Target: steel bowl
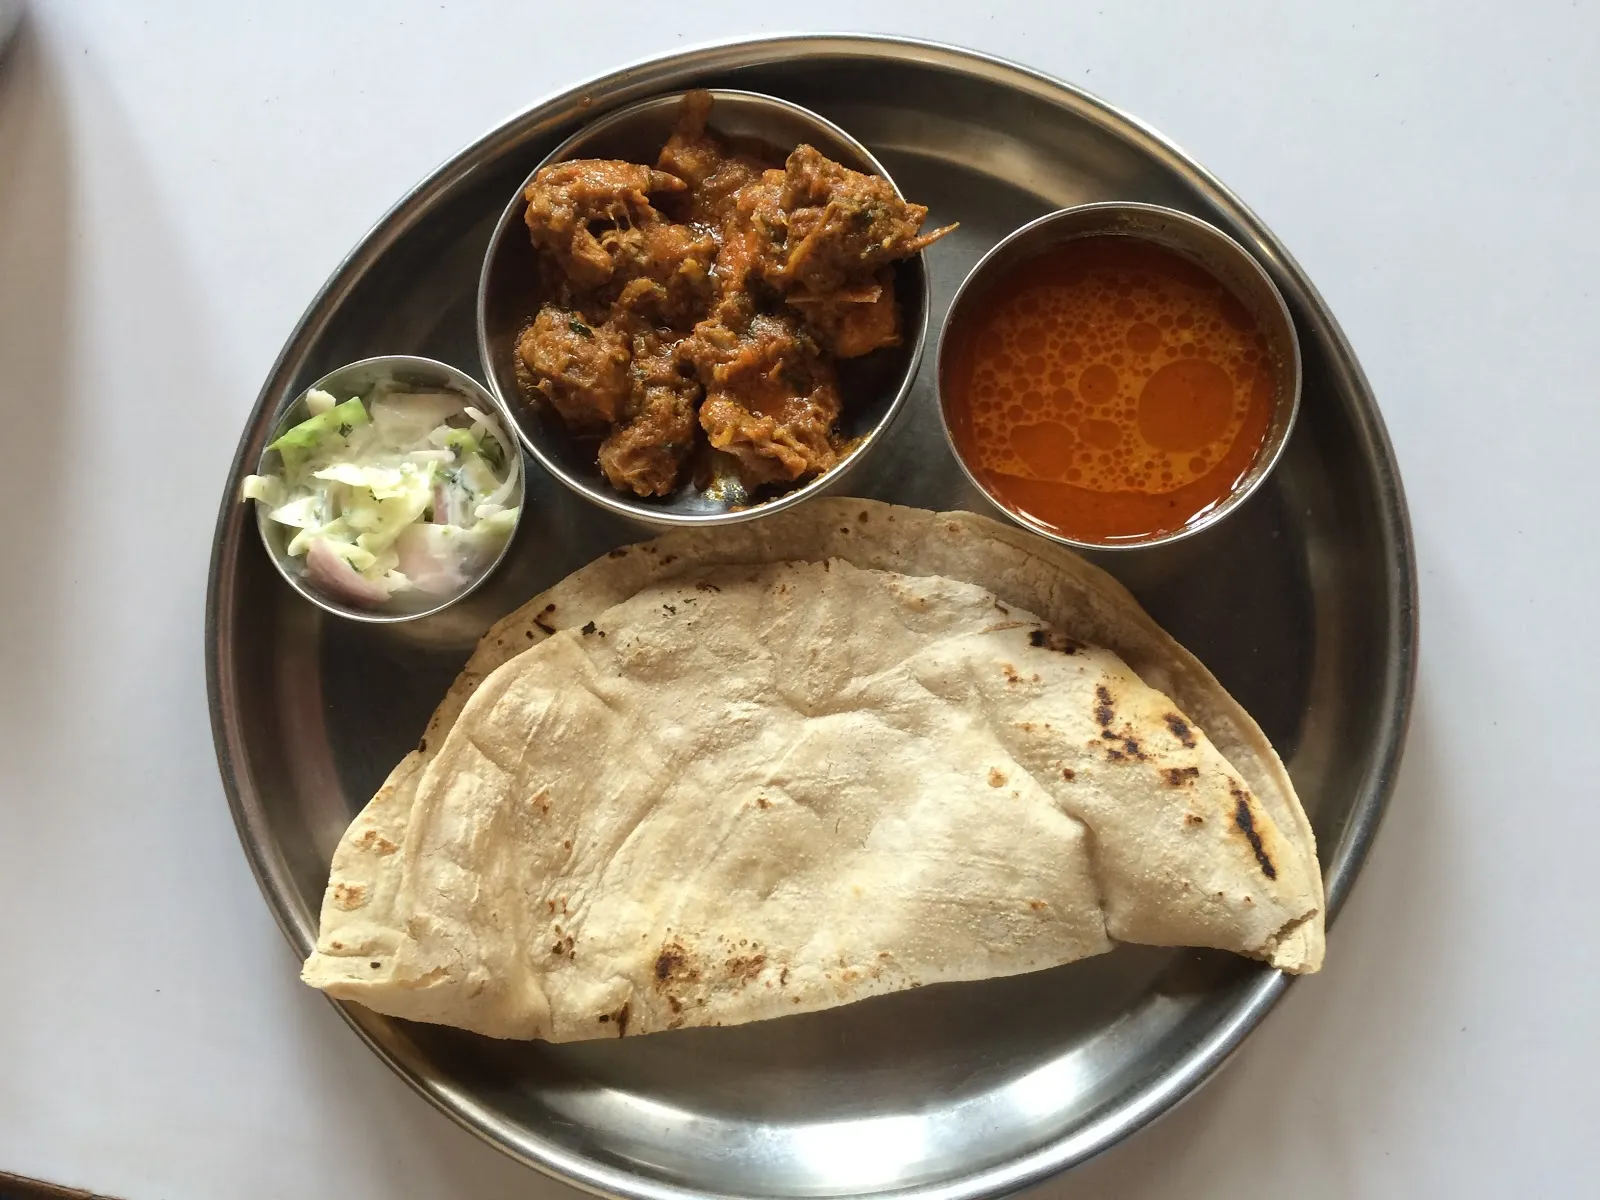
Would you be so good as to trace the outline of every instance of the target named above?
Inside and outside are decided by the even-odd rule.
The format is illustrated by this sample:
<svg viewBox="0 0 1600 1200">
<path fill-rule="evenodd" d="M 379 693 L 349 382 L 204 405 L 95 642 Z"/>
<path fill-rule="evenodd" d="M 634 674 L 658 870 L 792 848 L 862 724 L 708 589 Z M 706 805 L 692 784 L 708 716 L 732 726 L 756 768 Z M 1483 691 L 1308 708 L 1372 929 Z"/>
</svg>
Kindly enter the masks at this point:
<svg viewBox="0 0 1600 1200">
<path fill-rule="evenodd" d="M 1281 458 L 1299 408 L 1302 375 L 1301 354 L 1293 321 L 1283 298 L 1265 270 L 1243 246 L 1207 222 L 1180 211 L 1147 203 L 1099 202 L 1062 209 L 1037 218 L 1007 236 L 977 262 L 958 289 L 941 328 L 936 356 L 940 417 L 951 452 L 974 486 L 1006 517 L 1055 542 L 1080 549 L 1107 550 L 1145 548 L 1179 541 L 1214 525 L 1233 513 L 1260 485 Z M 951 331 L 959 328 L 992 299 L 992 286 L 1018 264 L 1079 239 L 1102 236 L 1130 237 L 1161 246 L 1200 266 L 1246 306 L 1266 340 L 1268 365 L 1274 380 L 1273 412 L 1264 441 L 1250 467 L 1225 498 L 1178 529 L 1139 537 L 1100 541 L 1072 538 L 1003 502 L 980 470 L 966 461 L 953 434 L 949 383 Z"/>
<path fill-rule="evenodd" d="M 849 449 L 832 469 L 777 495 L 741 504 L 740 499 L 708 495 L 686 480 L 671 496 L 640 498 L 615 489 L 597 466 L 595 439 L 573 436 L 547 405 L 530 403 L 518 385 L 514 363 L 517 336 L 538 310 L 534 250 L 524 229 L 524 188 L 545 165 L 577 158 L 614 158 L 652 164 L 673 129 L 684 92 L 674 92 L 623 107 L 582 128 L 550 152 L 516 189 L 494 229 L 483 264 L 477 296 L 477 335 L 485 377 L 529 453 L 560 482 L 604 509 L 652 526 L 704 526 L 734 523 L 775 513 L 837 486 L 877 446 L 911 390 L 926 337 L 931 287 L 921 253 L 896 264 L 895 286 L 903 317 L 901 345 L 837 364 L 843 410 L 837 427 Z M 724 137 L 763 144 L 781 155 L 804 141 L 847 167 L 894 181 L 862 143 L 813 111 L 774 97 L 740 90 L 714 90 L 710 127 Z"/>
<path fill-rule="evenodd" d="M 454 367 L 432 359 L 407 355 L 388 355 L 363 359 L 340 367 L 322 376 L 292 400 L 277 417 L 268 445 L 310 415 L 305 395 L 314 390 L 324 390 L 342 399 L 365 395 L 382 383 L 418 392 L 457 392 L 465 403 L 491 415 L 503 416 L 493 396 L 475 379 Z M 373 624 L 393 624 L 415 620 L 441 612 L 475 591 L 497 569 L 515 538 L 515 526 L 498 552 L 457 592 L 441 597 L 417 593 L 402 593 L 382 609 L 365 609 L 343 603 L 321 592 L 305 577 L 301 559 L 287 555 L 288 527 L 269 519 L 267 505 L 241 500 L 255 505 L 258 531 L 268 556 L 282 577 L 294 591 L 322 610 L 345 619 Z M 274 473 L 282 468 L 278 451 L 264 449 L 255 470 L 257 474 Z M 521 522 L 525 477 L 520 473 L 513 496 L 518 509 L 517 524 Z"/>
</svg>

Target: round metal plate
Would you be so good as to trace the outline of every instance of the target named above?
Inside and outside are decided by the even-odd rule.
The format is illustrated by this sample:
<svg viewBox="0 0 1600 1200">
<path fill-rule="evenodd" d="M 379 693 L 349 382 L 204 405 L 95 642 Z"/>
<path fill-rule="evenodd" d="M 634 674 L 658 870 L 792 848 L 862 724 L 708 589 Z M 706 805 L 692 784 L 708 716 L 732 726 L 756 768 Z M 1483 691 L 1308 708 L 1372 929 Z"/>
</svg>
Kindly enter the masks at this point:
<svg viewBox="0 0 1600 1200">
<path fill-rule="evenodd" d="M 421 353 L 476 372 L 473 302 L 483 248 L 508 195 L 530 168 L 582 122 L 642 96 L 694 86 L 745 88 L 784 97 L 822 113 L 865 142 L 938 224 L 959 219 L 963 228 L 929 253 L 936 322 L 968 268 L 1004 234 L 1049 209 L 1100 199 L 1141 200 L 1180 208 L 1219 226 L 1256 254 L 1290 305 L 1304 353 L 1304 404 L 1286 455 L 1266 485 L 1225 523 L 1173 546 L 1104 560 L 1161 622 L 1202 659 L 1263 726 L 1288 763 L 1318 835 L 1332 913 L 1344 900 L 1380 819 L 1402 745 L 1415 657 L 1415 584 L 1407 519 L 1396 468 L 1373 398 L 1334 319 L 1286 251 L 1243 205 L 1193 162 L 1139 123 L 1075 89 L 1015 66 L 950 48 L 874 37 L 799 37 L 717 46 L 634 66 L 553 99 L 508 122 L 441 168 L 387 215 L 336 272 L 295 330 L 264 387 L 241 443 L 218 521 L 208 596 L 207 677 L 221 771 L 245 847 L 266 896 L 298 952 L 310 951 L 331 853 L 343 828 L 409 747 L 488 622 L 578 566 L 644 531 L 595 509 L 549 479 L 528 480 L 527 513 L 508 559 L 490 585 L 439 616 L 399 626 L 364 626 L 325 617 L 278 581 L 235 494 L 281 402 L 333 366 L 376 353 Z M 902 1195 L 941 1200 L 1009 1193 L 1098 1152 L 1177 1103 L 1220 1065 L 1283 992 L 1287 979 L 1256 964 L 1219 953 L 1127 947 L 1095 960 L 1013 979 L 935 987 L 778 1022 L 580 1045 L 508 1044 L 343 1009 L 353 1026 L 413 1086 L 470 1129 L 528 1163 L 591 1191 L 639 1197 Z M 853 485 L 864 494 L 924 507 L 985 509 L 945 448 L 927 364 L 887 443 Z"/>
</svg>

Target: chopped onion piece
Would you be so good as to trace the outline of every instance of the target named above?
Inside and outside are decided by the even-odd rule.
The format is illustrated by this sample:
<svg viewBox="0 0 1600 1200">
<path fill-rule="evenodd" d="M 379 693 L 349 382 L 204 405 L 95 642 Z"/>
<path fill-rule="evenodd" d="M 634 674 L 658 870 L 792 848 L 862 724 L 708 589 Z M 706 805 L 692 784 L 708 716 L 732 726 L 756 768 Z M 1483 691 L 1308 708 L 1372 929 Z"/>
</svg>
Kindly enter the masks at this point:
<svg viewBox="0 0 1600 1200">
<path fill-rule="evenodd" d="M 282 478 L 274 475 L 247 475 L 241 484 L 241 493 L 244 499 L 258 501 L 271 507 L 279 507 L 284 503 L 285 491 Z"/>
<path fill-rule="evenodd" d="M 333 544 L 327 539 L 319 538 L 313 540 L 307 552 L 307 577 L 321 589 L 338 599 L 363 607 L 377 606 L 389 600 L 390 590 L 386 583 L 367 579 L 333 549 Z"/>
<path fill-rule="evenodd" d="M 508 469 L 505 481 L 480 504 L 475 511 L 475 516 L 481 521 L 486 514 L 483 510 L 487 508 L 492 510 L 504 507 L 515 491 L 518 485 L 521 455 L 519 451 L 507 448 Z"/>
<path fill-rule="evenodd" d="M 313 529 L 321 526 L 324 522 L 321 498 L 315 495 L 308 495 L 286 503 L 270 511 L 268 515 L 271 520 L 278 523 L 304 529 Z"/>
<path fill-rule="evenodd" d="M 464 567 L 462 539 L 464 531 L 453 525 L 413 525 L 404 531 L 395 544 L 399 557 L 398 566 L 419 590 L 432 594 L 443 595 L 459 590 L 469 581 Z"/>
<path fill-rule="evenodd" d="M 520 513 L 520 505 L 501 509 L 481 517 L 475 529 L 488 536 L 498 538 L 508 536 L 514 528 Z"/>
<path fill-rule="evenodd" d="M 376 395 L 370 404 L 372 421 L 379 436 L 394 447 L 411 446 L 425 441 L 431 430 L 447 422 L 450 417 L 461 413 L 463 408 L 461 397 L 443 393 L 403 393 L 390 390 Z"/>
</svg>

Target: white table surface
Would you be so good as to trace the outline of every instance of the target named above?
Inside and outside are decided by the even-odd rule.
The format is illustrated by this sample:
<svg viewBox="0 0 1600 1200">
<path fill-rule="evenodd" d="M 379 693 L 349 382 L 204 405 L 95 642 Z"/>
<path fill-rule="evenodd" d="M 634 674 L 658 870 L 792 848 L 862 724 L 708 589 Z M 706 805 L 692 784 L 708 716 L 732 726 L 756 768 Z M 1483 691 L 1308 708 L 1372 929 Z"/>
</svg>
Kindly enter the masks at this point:
<svg viewBox="0 0 1600 1200">
<path fill-rule="evenodd" d="M 208 540 L 226 467 L 260 382 L 303 307 L 348 248 L 414 180 L 509 113 L 618 63 L 716 37 L 805 27 L 890 31 L 973 45 L 1081 83 L 1168 133 L 1245 197 L 1297 255 L 1344 325 L 1378 394 L 1405 473 L 1421 567 L 1423 650 L 1415 717 L 1393 810 L 1332 940 L 1326 971 L 1300 983 L 1214 1084 L 1168 1119 L 1044 1190 L 1053 1197 L 1560 1197 L 1596 1194 L 1595 1080 L 1600 1068 L 1593 858 L 1600 834 L 1600 621 L 1591 510 L 1600 463 L 1596 200 L 1600 192 L 1600 8 L 1580 3 L 1157 4 L 831 0 L 771 12 L 740 2 L 566 4 L 89 1 L 36 5 L 0 77 L 0 713 L 0 1168 L 141 1200 L 557 1197 L 568 1192 L 472 1139 L 418 1098 L 359 1043 L 322 998 L 305 988 L 239 851 L 216 771 L 202 682 L 201 627 Z"/>
</svg>

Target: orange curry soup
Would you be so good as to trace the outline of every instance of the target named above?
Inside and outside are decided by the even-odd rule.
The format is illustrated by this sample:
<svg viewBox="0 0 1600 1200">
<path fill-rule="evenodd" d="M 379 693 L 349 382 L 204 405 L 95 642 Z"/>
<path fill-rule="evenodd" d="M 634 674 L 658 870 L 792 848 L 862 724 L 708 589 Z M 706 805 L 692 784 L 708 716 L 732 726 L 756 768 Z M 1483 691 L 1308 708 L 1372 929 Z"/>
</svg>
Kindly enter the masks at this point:
<svg viewBox="0 0 1600 1200">
<path fill-rule="evenodd" d="M 1246 307 L 1207 272 L 1172 251 L 1127 236 L 1101 235 L 1076 240 L 1014 267 L 978 297 L 974 316 L 952 330 L 945 402 L 956 447 L 969 468 L 1004 506 L 1072 539 L 1110 543 L 1180 530 L 1226 498 L 1251 466 L 1265 439 L 1273 411 L 1274 379 L 1266 341 Z"/>
</svg>

